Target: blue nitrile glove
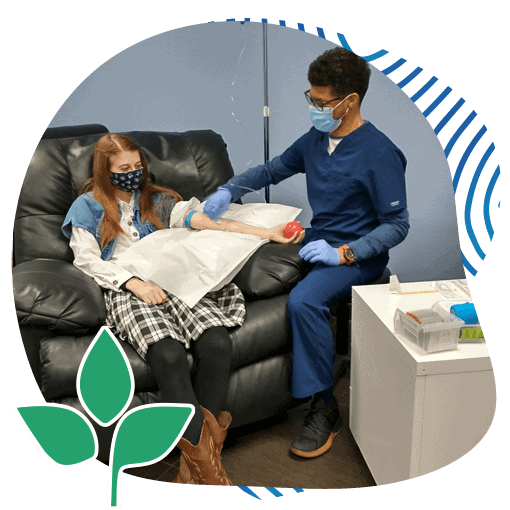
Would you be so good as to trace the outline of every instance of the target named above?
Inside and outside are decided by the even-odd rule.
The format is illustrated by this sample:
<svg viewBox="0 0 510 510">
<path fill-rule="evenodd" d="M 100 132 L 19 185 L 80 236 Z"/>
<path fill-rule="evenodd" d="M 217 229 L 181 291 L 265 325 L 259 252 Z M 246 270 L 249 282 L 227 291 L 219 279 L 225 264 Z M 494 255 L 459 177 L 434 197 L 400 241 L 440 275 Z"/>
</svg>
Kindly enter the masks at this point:
<svg viewBox="0 0 510 510">
<path fill-rule="evenodd" d="M 338 251 L 327 243 L 325 240 L 311 241 L 301 249 L 298 254 L 306 261 L 313 263 L 321 262 L 332 267 L 340 264 L 340 255 Z"/>
<path fill-rule="evenodd" d="M 228 189 L 222 188 L 218 188 L 217 192 L 212 195 L 208 198 L 204 207 L 203 212 L 209 216 L 213 220 L 218 219 L 228 208 L 232 199 L 232 194 Z"/>
</svg>

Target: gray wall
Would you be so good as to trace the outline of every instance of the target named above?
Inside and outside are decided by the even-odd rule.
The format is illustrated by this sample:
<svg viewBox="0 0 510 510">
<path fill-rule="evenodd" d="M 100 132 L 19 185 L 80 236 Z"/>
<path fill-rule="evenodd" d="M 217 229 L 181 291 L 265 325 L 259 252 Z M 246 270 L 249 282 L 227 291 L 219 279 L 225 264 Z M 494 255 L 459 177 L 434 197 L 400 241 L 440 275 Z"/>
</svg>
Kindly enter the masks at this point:
<svg viewBox="0 0 510 510">
<path fill-rule="evenodd" d="M 52 120 L 50 127 L 102 122 L 111 132 L 138 130 L 177 131 L 208 128 L 217 131 L 225 139 L 235 171 L 239 173 L 263 161 L 263 76 L 262 23 L 223 22 L 203 24 L 171 31 L 148 39 L 127 49 L 106 62 L 77 87 Z M 390 269 L 404 282 L 465 277 L 461 259 L 452 182 L 445 156 L 431 127 L 409 98 L 388 78 L 373 67 L 371 84 L 362 106 L 362 115 L 389 136 L 402 150 L 408 159 L 407 188 L 411 230 L 405 241 L 391 251 Z M 306 77 L 309 64 L 322 52 L 334 46 L 330 41 L 290 28 L 268 25 L 269 106 L 270 110 L 270 158 L 280 154 L 310 127 L 307 104 L 302 93 L 310 87 Z M 307 201 L 304 175 L 298 175 L 271 188 L 271 201 L 303 208 L 299 220 L 308 227 L 312 212 Z M 252 193 L 245 197 L 245 201 L 263 202 L 263 189 L 259 195 Z"/>
</svg>

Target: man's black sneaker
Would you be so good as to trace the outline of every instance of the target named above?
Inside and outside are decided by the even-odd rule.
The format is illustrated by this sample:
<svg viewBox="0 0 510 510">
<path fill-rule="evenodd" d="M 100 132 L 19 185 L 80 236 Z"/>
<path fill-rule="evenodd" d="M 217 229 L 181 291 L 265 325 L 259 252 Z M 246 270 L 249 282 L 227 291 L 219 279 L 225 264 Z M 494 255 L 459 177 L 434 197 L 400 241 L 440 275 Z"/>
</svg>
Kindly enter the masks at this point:
<svg viewBox="0 0 510 510">
<path fill-rule="evenodd" d="M 325 453 L 331 448 L 334 438 L 340 433 L 342 421 L 340 415 L 338 407 L 338 403 L 335 398 L 335 407 L 330 407 L 326 406 L 322 399 L 315 399 L 310 410 L 305 418 L 303 425 L 298 435 L 292 444 L 290 451 L 296 455 L 307 458 L 312 458 L 317 457 Z"/>
</svg>

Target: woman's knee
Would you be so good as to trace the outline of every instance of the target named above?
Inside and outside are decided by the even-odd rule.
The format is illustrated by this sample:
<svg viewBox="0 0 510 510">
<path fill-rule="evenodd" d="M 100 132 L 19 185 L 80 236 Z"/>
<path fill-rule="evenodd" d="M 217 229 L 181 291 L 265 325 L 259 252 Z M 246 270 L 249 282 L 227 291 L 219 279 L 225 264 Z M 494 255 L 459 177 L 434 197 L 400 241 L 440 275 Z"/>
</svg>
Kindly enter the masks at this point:
<svg viewBox="0 0 510 510">
<path fill-rule="evenodd" d="M 178 341 L 172 338 L 168 337 L 158 341 L 150 346 L 147 353 L 147 361 L 151 366 L 155 364 L 163 366 L 167 369 L 169 367 L 179 367 L 184 365 L 187 366 L 187 359 L 185 347 Z"/>
<path fill-rule="evenodd" d="M 212 357 L 220 359 L 223 358 L 230 358 L 232 351 L 232 342 L 227 330 L 223 327 L 208 329 L 202 335 L 194 344 L 194 351 L 198 358 L 207 357 Z"/>
</svg>

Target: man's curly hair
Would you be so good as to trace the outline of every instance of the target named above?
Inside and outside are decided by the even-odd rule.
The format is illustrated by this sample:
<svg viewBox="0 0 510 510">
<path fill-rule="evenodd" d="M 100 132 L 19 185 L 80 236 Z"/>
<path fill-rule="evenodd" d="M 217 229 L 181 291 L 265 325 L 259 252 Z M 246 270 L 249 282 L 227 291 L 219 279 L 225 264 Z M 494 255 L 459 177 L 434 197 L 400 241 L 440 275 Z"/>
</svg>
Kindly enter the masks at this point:
<svg viewBox="0 0 510 510">
<path fill-rule="evenodd" d="M 362 58 L 342 47 L 336 47 L 325 52 L 312 62 L 309 68 L 308 75 L 308 80 L 312 86 L 332 86 L 335 94 L 341 96 L 356 92 L 359 96 L 361 104 L 368 88 L 371 70 L 367 62 Z"/>
</svg>

